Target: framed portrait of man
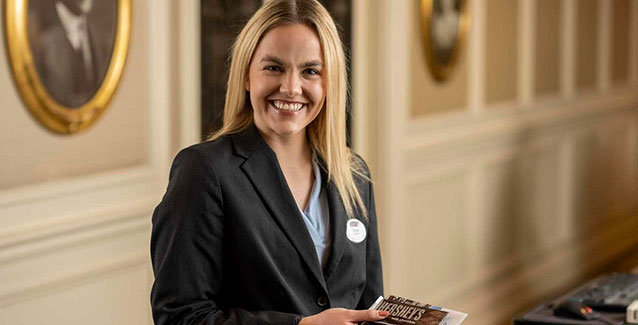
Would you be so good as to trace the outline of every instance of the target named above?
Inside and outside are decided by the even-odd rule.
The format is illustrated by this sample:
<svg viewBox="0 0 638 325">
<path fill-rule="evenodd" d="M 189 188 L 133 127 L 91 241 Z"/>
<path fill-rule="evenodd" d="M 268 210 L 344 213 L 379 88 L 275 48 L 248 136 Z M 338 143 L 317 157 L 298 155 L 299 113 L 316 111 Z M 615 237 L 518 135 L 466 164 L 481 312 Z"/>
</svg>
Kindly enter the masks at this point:
<svg viewBox="0 0 638 325">
<path fill-rule="evenodd" d="M 93 123 L 105 110 L 118 84 L 126 58 L 130 33 L 130 0 L 34 0 L 28 1 L 4 0 L 5 37 L 14 78 L 19 92 L 28 109 L 39 122 L 48 129 L 58 133 L 73 133 L 84 129 Z"/>
<path fill-rule="evenodd" d="M 430 70 L 433 76 L 437 81 L 442 82 L 447 80 L 455 67 L 458 60 L 459 54 L 464 45 L 469 25 L 469 18 L 467 12 L 467 0 L 421 0 L 421 16 L 422 38 L 424 43 L 426 58 Z"/>
</svg>

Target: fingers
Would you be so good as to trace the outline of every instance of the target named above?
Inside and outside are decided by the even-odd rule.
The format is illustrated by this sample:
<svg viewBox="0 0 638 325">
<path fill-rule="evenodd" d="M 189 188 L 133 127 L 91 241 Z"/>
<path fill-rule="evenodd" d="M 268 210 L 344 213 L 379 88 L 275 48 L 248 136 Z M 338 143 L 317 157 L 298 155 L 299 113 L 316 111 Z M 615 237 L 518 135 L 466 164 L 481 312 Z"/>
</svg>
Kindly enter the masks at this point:
<svg viewBox="0 0 638 325">
<path fill-rule="evenodd" d="M 351 311 L 353 319 L 353 320 L 360 321 L 372 321 L 379 320 L 385 318 L 389 315 L 389 312 L 385 311 L 373 310 L 353 310 Z"/>
<path fill-rule="evenodd" d="M 389 312 L 385 311 L 371 310 L 350 310 L 342 308 L 331 308 L 320 313 L 307 317 L 302 318 L 299 325 L 308 325 L 323 324 L 321 325 L 348 324 L 355 325 L 359 322 L 366 321 L 377 321 L 383 319 L 389 315 Z"/>
</svg>

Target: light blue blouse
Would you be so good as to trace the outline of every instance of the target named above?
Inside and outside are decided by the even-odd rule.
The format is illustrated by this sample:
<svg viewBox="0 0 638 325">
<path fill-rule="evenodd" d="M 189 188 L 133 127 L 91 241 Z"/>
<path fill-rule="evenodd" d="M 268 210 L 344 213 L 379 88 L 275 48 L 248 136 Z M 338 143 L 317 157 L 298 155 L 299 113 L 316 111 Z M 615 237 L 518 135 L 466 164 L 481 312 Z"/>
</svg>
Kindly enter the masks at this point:
<svg viewBox="0 0 638 325">
<path fill-rule="evenodd" d="M 314 158 L 312 161 L 315 178 L 307 205 L 304 211 L 299 208 L 305 224 L 314 243 L 319 262 L 323 269 L 328 259 L 331 244 L 329 236 L 329 213 L 326 192 L 322 185 L 322 181 L 319 166 Z"/>
</svg>

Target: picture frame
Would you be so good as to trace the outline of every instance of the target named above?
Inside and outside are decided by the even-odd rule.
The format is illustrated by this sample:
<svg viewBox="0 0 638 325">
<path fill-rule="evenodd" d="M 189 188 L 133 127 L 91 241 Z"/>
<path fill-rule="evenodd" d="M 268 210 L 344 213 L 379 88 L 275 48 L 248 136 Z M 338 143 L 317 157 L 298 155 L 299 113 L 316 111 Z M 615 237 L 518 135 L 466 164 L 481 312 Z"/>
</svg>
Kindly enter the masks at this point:
<svg viewBox="0 0 638 325">
<path fill-rule="evenodd" d="M 71 134 L 86 129 L 96 121 L 107 108 L 120 80 L 127 57 L 131 28 L 131 0 L 3 0 L 3 15 L 6 47 L 13 78 L 19 94 L 31 115 L 46 129 L 59 134 Z"/>
<path fill-rule="evenodd" d="M 467 6 L 469 0 L 421 0 L 421 31 L 425 55 L 428 67 L 434 79 L 440 83 L 447 81 L 458 64 L 460 54 L 464 48 L 470 23 Z"/>
</svg>

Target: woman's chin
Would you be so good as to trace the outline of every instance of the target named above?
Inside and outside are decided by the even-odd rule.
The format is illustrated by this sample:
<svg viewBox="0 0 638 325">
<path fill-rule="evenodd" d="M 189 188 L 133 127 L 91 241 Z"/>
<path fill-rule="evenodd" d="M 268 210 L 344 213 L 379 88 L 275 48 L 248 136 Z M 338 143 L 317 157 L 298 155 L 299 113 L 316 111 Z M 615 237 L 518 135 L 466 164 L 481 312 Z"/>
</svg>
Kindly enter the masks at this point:
<svg viewBox="0 0 638 325">
<path fill-rule="evenodd" d="M 276 128 L 275 131 L 279 136 L 286 137 L 293 137 L 299 134 L 302 134 L 303 129 L 295 128 Z"/>
<path fill-rule="evenodd" d="M 296 136 L 305 134 L 305 128 L 302 128 L 297 125 L 291 125 L 288 123 L 283 124 L 273 125 L 269 128 L 273 131 L 273 135 L 276 135 L 283 138 L 291 138 Z"/>
<path fill-rule="evenodd" d="M 289 117 L 289 116 L 282 117 L 281 115 L 274 114 L 269 114 L 265 116 L 257 116 L 255 123 L 260 130 L 267 136 L 275 136 L 281 138 L 293 138 L 297 136 L 305 136 L 305 130 L 306 128 L 304 116 Z M 272 113 L 276 112 L 268 112 Z"/>
</svg>

